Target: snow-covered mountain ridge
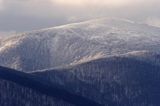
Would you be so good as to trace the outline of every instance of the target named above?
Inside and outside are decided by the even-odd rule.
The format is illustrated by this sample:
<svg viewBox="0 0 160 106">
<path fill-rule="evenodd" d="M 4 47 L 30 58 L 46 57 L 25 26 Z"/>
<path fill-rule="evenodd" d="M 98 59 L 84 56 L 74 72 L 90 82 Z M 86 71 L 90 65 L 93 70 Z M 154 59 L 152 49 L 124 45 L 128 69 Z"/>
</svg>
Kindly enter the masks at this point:
<svg viewBox="0 0 160 106">
<path fill-rule="evenodd" d="M 140 51 L 146 51 L 160 53 L 160 28 L 158 28 L 138 23 L 123 19 L 111 18 L 103 18 L 101 19 L 97 19 L 89 21 L 78 23 L 55 27 L 27 33 L 19 34 L 4 40 L 0 44 L 0 65 L 20 70 L 27 71 L 32 71 L 55 67 L 62 66 L 73 63 L 79 61 L 83 62 L 90 60 L 104 57 L 112 55 L 120 55 L 125 54 L 129 52 Z"/>
</svg>

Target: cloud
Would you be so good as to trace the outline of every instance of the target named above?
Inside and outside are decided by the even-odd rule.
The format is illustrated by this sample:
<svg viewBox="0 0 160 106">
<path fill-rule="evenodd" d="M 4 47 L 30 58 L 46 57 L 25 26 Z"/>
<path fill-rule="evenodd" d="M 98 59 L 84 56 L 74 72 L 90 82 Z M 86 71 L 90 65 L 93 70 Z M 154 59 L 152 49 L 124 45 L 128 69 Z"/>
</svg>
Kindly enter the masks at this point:
<svg viewBox="0 0 160 106">
<path fill-rule="evenodd" d="M 159 10 L 160 12 L 160 0 L 108 0 L 0 0 L 0 12 L 0 29 L 4 31 L 11 31 L 9 30 L 22 31 L 35 30 L 43 28 L 56 26 L 58 25 L 65 24 L 73 22 L 77 22 L 90 19 L 92 18 L 103 17 L 115 17 L 128 18 L 135 21 L 141 21 L 146 22 L 147 18 L 150 17 L 160 17 Z"/>
<path fill-rule="evenodd" d="M 146 19 L 145 22 L 146 23 L 149 25 L 155 26 L 156 27 L 160 27 L 160 18 L 158 17 L 150 17 Z"/>
<path fill-rule="evenodd" d="M 3 10 L 3 0 L 0 0 L 0 10 Z"/>
<path fill-rule="evenodd" d="M 17 33 L 14 31 L 10 31 L 4 32 L 0 31 L 0 39 L 1 39 L 5 38 L 9 36 L 12 36 Z"/>
<path fill-rule="evenodd" d="M 108 6 L 112 7 L 115 6 L 113 7 L 118 6 L 122 6 L 134 3 L 138 3 L 143 1 L 145 0 L 50 0 L 54 3 L 55 3 L 63 5 L 69 5 L 76 6 L 80 6 L 84 5 L 82 6 L 86 5 L 86 6 L 90 5 L 95 6 L 95 5 Z"/>
<path fill-rule="evenodd" d="M 69 23 L 70 22 L 74 22 L 80 20 L 79 18 L 75 16 L 72 16 L 68 18 Z"/>
</svg>

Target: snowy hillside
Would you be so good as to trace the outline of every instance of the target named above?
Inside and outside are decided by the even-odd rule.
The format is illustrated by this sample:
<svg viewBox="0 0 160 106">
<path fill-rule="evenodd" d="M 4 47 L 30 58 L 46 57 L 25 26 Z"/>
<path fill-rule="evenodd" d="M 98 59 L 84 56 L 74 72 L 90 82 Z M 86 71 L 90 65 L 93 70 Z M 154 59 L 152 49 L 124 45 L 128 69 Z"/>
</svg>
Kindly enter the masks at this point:
<svg viewBox="0 0 160 106">
<path fill-rule="evenodd" d="M 79 62 L 79 61 L 84 62 L 112 55 L 118 55 L 130 52 L 139 51 L 146 51 L 160 53 L 160 28 L 158 28 L 134 22 L 128 20 L 112 18 L 103 18 L 101 19 L 97 19 L 84 22 L 55 27 L 27 33 L 20 34 L 13 37 L 11 37 L 4 41 L 0 45 L 0 65 L 3 66 L 12 68 L 24 71 L 34 71 L 38 70 L 45 69 L 73 64 Z"/>
<path fill-rule="evenodd" d="M 102 18 L 79 23 L 77 23 L 40 30 L 16 35 L 0 41 L 0 66 L 3 66 L 16 69 L 20 71 L 13 70 L 6 68 L 0 67 L 0 105 L 9 106 L 12 104 L 17 105 L 23 105 L 30 106 L 40 104 L 40 106 L 67 106 L 73 104 L 77 106 L 98 106 L 101 104 L 105 104 L 105 106 L 159 106 L 160 102 L 159 100 L 160 96 L 160 41 L 160 28 L 138 23 L 123 19 L 111 18 Z"/>
</svg>

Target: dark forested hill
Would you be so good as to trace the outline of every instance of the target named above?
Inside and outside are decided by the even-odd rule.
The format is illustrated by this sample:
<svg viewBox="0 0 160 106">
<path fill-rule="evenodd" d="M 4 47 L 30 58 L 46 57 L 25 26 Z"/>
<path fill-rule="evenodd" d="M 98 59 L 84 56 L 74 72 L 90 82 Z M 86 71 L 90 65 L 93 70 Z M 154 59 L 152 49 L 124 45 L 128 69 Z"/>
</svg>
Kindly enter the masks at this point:
<svg viewBox="0 0 160 106">
<path fill-rule="evenodd" d="M 92 61 L 85 63 L 79 64 L 75 66 L 68 67 L 64 69 L 55 70 L 51 70 L 34 73 L 35 74 L 42 76 L 46 78 L 54 83 L 56 83 L 61 86 L 62 86 L 69 91 L 77 94 L 82 95 L 88 98 L 96 101 L 103 104 L 110 105 L 107 103 L 111 103 L 113 104 L 109 106 L 115 105 L 122 106 L 158 106 L 160 103 L 159 99 L 160 97 L 160 67 L 157 65 L 153 65 L 152 63 L 146 62 L 132 58 L 126 57 L 112 57 L 108 58 L 105 58 Z"/>
<path fill-rule="evenodd" d="M 56 87 L 53 83 L 51 84 L 42 78 L 41 78 L 37 76 L 20 72 L 6 68 L 0 67 L 0 106 L 103 106 L 95 102 L 77 95 L 70 93 L 65 90 L 61 88 Z"/>
</svg>

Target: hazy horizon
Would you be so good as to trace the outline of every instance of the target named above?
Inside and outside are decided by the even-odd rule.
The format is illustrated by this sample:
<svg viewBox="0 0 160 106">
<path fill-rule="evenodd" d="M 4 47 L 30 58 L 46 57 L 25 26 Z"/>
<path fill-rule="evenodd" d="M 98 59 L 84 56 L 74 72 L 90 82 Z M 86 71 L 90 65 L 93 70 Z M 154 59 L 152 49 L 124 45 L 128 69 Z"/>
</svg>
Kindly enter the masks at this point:
<svg viewBox="0 0 160 106">
<path fill-rule="evenodd" d="M 70 23 L 83 21 L 85 20 L 94 19 L 98 17 L 117 17 L 124 18 L 156 26 L 160 26 L 160 17 L 159 13 L 160 9 L 159 5 L 160 1 L 154 0 L 148 0 L 147 2 L 144 0 L 100 0 L 102 1 L 94 0 L 66 0 L 68 1 L 62 0 L 10 0 L 0 0 L 0 34 L 4 34 L 8 35 L 9 33 L 20 32 L 35 30 L 66 24 Z"/>
</svg>

